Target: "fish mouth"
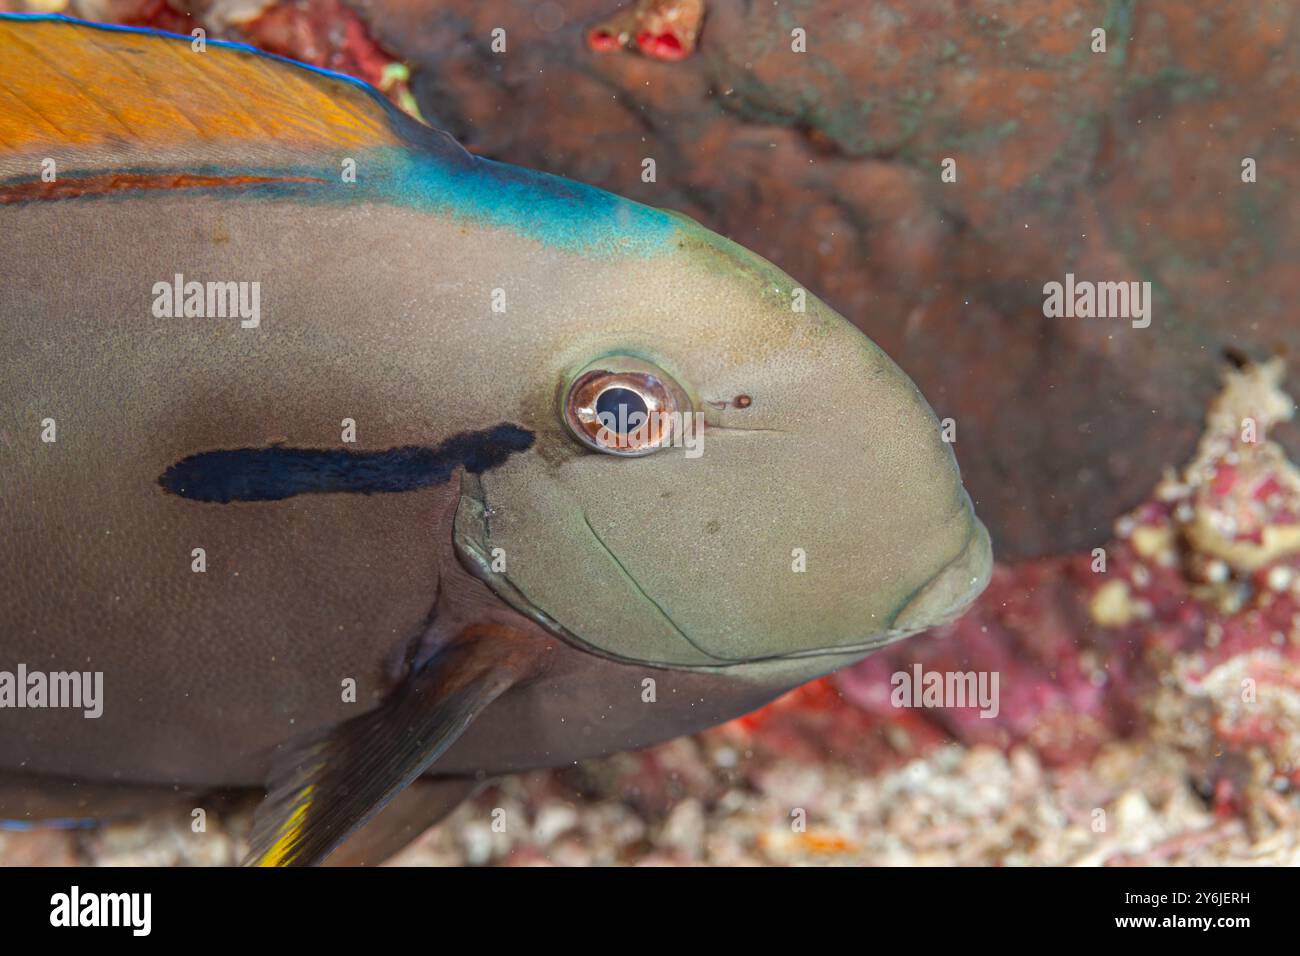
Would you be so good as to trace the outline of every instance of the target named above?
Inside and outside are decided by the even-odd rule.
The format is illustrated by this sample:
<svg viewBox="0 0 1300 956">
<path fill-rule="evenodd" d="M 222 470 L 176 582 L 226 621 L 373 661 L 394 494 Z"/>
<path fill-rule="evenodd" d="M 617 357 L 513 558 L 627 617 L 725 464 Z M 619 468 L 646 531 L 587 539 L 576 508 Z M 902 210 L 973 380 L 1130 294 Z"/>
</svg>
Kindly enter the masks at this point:
<svg viewBox="0 0 1300 956">
<path fill-rule="evenodd" d="M 983 523 L 971 513 L 969 534 L 961 550 L 912 595 L 897 613 L 887 630 L 860 641 L 742 659 L 719 658 L 729 664 L 758 663 L 768 661 L 788 661 L 819 658 L 858 658 L 925 630 L 950 623 L 960 617 L 983 592 L 990 579 L 993 562 L 991 539 Z"/>
<path fill-rule="evenodd" d="M 559 638 L 597 656 L 626 663 L 680 670 L 716 670 L 749 665 L 835 657 L 845 663 L 916 633 L 955 620 L 985 588 L 991 574 L 992 556 L 989 536 L 983 524 L 971 514 L 971 530 L 960 552 L 908 598 L 887 629 L 851 643 L 833 644 L 793 651 L 735 657 L 719 655 L 703 648 L 682 629 L 663 606 L 632 581 L 640 593 L 703 660 L 694 662 L 667 662 L 626 656 L 608 651 L 580 637 L 534 603 L 507 575 L 492 572 L 485 544 L 489 511 L 477 480 L 465 480 L 454 526 L 454 547 L 462 565 L 506 603 Z M 584 516 L 585 526 L 620 568 L 624 567 Z"/>
<path fill-rule="evenodd" d="M 939 570 L 928 582 L 915 592 L 895 616 L 892 629 L 910 633 L 949 623 L 959 617 L 983 591 L 990 578 L 993 564 L 991 542 L 986 527 L 972 515 L 970 534 L 962 550 Z"/>
</svg>

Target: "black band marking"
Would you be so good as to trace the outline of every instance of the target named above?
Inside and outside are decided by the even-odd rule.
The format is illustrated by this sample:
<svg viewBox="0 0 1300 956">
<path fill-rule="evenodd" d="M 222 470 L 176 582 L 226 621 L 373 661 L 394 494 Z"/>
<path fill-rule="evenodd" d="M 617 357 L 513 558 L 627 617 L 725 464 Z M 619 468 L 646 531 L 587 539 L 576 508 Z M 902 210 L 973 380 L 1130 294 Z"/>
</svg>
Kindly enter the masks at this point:
<svg viewBox="0 0 1300 956">
<path fill-rule="evenodd" d="M 159 478 L 159 484 L 170 493 L 192 500 L 225 503 L 236 501 L 271 501 L 311 493 L 385 493 L 409 491 L 446 482 L 459 465 L 476 475 L 504 463 L 513 453 L 525 451 L 534 443 L 534 433 L 505 422 L 488 429 L 455 435 L 435 448 L 408 446 L 373 452 L 273 447 L 210 451 L 192 455 L 169 467 Z"/>
</svg>

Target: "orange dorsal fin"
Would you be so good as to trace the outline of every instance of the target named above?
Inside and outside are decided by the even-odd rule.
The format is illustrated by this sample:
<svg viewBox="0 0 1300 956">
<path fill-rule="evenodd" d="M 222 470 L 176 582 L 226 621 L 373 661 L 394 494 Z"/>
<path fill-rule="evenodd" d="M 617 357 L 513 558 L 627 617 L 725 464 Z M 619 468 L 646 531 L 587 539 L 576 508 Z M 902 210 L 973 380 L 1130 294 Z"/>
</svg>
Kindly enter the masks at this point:
<svg viewBox="0 0 1300 956">
<path fill-rule="evenodd" d="M 53 158 L 59 173 L 151 169 L 194 170 L 210 166 L 279 167 L 299 165 L 311 160 L 329 161 L 373 147 L 401 146 L 433 132 L 394 110 L 368 85 L 237 45 L 208 40 L 201 52 L 190 39 L 151 31 L 103 26 L 59 17 L 0 16 L 0 178 L 38 175 L 42 161 Z"/>
</svg>

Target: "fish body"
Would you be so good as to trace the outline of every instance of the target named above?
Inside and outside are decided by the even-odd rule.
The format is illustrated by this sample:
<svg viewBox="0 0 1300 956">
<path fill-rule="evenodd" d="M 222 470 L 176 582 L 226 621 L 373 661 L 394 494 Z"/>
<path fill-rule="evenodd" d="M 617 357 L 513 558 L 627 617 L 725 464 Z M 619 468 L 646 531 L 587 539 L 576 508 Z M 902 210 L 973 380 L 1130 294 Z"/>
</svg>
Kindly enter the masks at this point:
<svg viewBox="0 0 1300 956">
<path fill-rule="evenodd" d="M 770 264 L 684 218 L 558 178 L 475 158 L 446 136 L 397 113 L 365 85 L 237 46 L 49 18 L 0 17 L 0 477 L 0 667 L 103 674 L 103 714 L 91 720 L 73 708 L 0 709 L 0 772 L 30 779 L 203 788 L 266 787 L 251 859 L 274 864 L 318 862 L 352 835 L 399 814 L 406 839 L 447 808 L 406 796 L 422 777 L 459 782 L 646 745 L 734 718 L 883 644 L 955 617 L 985 586 L 990 548 L 932 412 L 905 374 L 858 331 Z M 662 414 L 662 429 L 637 432 L 602 416 L 617 410 Z"/>
</svg>

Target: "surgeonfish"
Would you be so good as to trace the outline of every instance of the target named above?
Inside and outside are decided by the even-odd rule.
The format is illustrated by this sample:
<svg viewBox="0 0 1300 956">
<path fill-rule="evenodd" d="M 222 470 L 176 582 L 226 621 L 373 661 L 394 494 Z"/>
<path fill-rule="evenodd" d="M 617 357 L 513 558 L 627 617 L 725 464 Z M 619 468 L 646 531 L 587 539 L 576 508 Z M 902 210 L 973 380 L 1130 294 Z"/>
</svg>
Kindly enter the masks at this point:
<svg viewBox="0 0 1300 956">
<path fill-rule="evenodd" d="M 487 777 L 641 747 L 727 721 L 905 636 L 954 619 L 986 586 L 992 553 L 934 413 L 908 377 L 860 331 L 770 263 L 687 219 L 571 181 L 473 156 L 448 136 L 402 114 L 364 83 L 233 44 L 42 16 L 0 15 L 0 819 L 83 821 L 143 805 L 145 793 L 264 789 L 247 862 L 268 865 L 379 861 L 434 824 Z"/>
</svg>

